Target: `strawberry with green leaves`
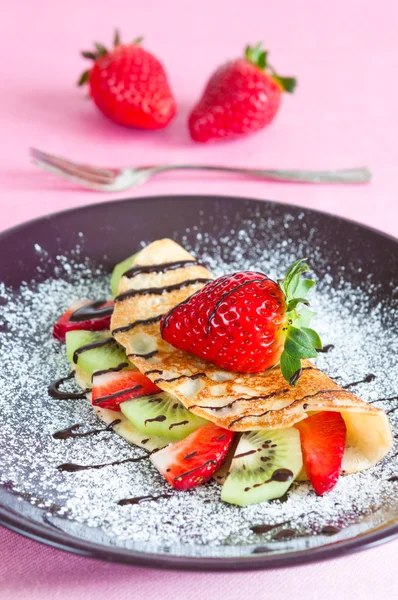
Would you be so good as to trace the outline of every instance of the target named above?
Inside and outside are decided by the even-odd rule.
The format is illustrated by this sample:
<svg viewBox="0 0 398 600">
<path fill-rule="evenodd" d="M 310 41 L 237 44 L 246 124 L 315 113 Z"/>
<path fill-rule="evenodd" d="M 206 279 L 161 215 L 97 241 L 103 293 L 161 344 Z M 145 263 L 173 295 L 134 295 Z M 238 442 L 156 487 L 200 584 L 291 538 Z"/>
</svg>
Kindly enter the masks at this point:
<svg viewBox="0 0 398 600">
<path fill-rule="evenodd" d="M 303 259 L 295 262 L 289 269 L 285 278 L 276 282 L 259 272 L 243 272 L 223 276 L 211 282 L 184 302 L 176 306 L 163 317 L 160 325 L 162 337 L 174 347 L 187 351 L 226 370 L 251 373 L 262 372 L 279 364 L 284 378 L 292 385 L 296 385 L 301 373 L 301 360 L 315 357 L 322 344 L 318 334 L 308 326 L 313 313 L 308 308 L 307 293 L 316 282 L 300 277 L 310 269 Z"/>
<path fill-rule="evenodd" d="M 282 77 L 278 75 L 268 62 L 268 52 L 264 51 L 261 42 L 254 47 L 248 46 L 245 52 L 245 56 L 229 62 L 217 69 L 208 82 L 201 98 L 194 108 L 189 118 L 189 130 L 193 140 L 201 143 L 240 136 L 260 130 L 271 122 L 278 111 L 283 92 L 293 93 L 297 81 L 291 77 Z"/>
<path fill-rule="evenodd" d="M 81 86 L 88 83 L 91 97 L 102 113 L 110 119 L 120 124 L 127 126 L 154 130 L 166 127 L 176 114 L 176 103 L 171 90 L 162 64 L 151 54 L 140 46 L 142 37 L 128 44 L 122 44 L 116 30 L 113 49 L 109 51 L 101 44 L 95 44 L 95 51 L 86 51 L 82 53 L 83 57 L 94 61 L 93 67 L 83 73 L 77 85 Z"/>
</svg>

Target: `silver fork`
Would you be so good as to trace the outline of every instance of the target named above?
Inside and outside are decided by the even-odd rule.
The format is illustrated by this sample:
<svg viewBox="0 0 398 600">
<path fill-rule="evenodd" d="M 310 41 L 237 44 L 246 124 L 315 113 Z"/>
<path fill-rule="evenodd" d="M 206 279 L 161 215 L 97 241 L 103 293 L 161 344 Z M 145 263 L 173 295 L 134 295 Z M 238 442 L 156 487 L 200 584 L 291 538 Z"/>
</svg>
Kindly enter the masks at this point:
<svg viewBox="0 0 398 600">
<path fill-rule="evenodd" d="M 314 184 L 357 184 L 366 183 L 371 180 L 371 174 L 368 167 L 328 171 L 263 169 L 191 164 L 159 165 L 135 167 L 113 168 L 100 168 L 73 162 L 64 158 L 32 148 L 30 154 L 34 164 L 43 169 L 90 189 L 109 192 L 118 192 L 144 183 L 157 174 L 175 170 L 195 170 L 214 171 L 241 174 L 247 176 L 271 181 L 309 183 Z"/>
</svg>

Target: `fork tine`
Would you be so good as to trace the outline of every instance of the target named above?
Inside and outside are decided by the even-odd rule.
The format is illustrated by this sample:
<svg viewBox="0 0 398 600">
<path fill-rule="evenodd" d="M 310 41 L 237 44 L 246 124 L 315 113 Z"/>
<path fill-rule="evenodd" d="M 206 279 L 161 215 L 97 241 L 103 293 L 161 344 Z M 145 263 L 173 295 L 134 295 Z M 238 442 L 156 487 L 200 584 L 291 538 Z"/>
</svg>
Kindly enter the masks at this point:
<svg viewBox="0 0 398 600">
<path fill-rule="evenodd" d="M 73 168 L 65 167 L 61 168 L 47 161 L 43 161 L 33 157 L 33 162 L 39 167 L 47 171 L 63 177 L 65 179 L 70 180 L 82 185 L 84 187 L 105 191 L 110 190 L 113 186 L 115 178 L 101 178 L 86 174 L 83 175 Z"/>
<path fill-rule="evenodd" d="M 117 174 L 116 170 L 93 167 L 92 166 L 74 162 L 62 157 L 44 152 L 35 148 L 31 148 L 30 152 L 32 158 L 36 159 L 42 162 L 51 164 L 61 169 L 66 168 L 76 170 L 83 176 L 89 174 L 95 177 L 104 178 L 114 178 Z"/>
</svg>

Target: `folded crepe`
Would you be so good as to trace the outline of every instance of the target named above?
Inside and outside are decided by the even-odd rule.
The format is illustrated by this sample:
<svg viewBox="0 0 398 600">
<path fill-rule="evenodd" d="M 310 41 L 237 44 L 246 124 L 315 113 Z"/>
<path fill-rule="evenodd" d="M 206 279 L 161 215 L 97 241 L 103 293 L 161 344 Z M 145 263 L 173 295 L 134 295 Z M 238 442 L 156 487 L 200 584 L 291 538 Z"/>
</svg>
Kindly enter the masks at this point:
<svg viewBox="0 0 398 600">
<path fill-rule="evenodd" d="M 310 414 L 321 411 L 336 411 L 341 413 L 347 428 L 346 445 L 342 467 L 345 472 L 352 473 L 373 466 L 389 452 L 393 444 L 391 429 L 386 414 L 381 410 L 361 400 L 351 392 L 342 388 L 309 361 L 303 361 L 303 372 L 297 385 L 293 387 L 286 382 L 278 367 L 263 373 L 236 373 L 223 370 L 208 362 L 171 346 L 162 339 L 159 325 L 162 315 L 191 296 L 213 278 L 210 272 L 183 248 L 171 240 L 163 239 L 148 245 L 133 259 L 132 268 L 121 280 L 111 323 L 112 334 L 123 347 L 132 363 L 163 390 L 177 398 L 190 411 L 226 429 L 239 432 L 254 430 L 287 428 L 304 419 Z"/>
</svg>

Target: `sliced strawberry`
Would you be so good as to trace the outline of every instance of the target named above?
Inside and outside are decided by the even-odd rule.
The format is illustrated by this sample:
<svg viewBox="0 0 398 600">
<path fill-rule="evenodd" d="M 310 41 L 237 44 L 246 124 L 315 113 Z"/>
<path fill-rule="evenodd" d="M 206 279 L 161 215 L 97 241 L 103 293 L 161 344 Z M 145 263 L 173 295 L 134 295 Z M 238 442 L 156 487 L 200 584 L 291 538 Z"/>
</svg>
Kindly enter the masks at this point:
<svg viewBox="0 0 398 600">
<path fill-rule="evenodd" d="M 98 372 L 98 374 L 94 373 L 93 377 L 92 394 L 92 405 L 116 411 L 120 411 L 120 405 L 121 403 L 134 398 L 159 393 L 161 391 L 155 384 L 137 370 L 115 371 L 110 370 L 105 373 Z"/>
<path fill-rule="evenodd" d="M 234 437 L 234 433 L 219 427 L 212 423 L 201 427 L 181 441 L 173 443 L 152 455 L 150 459 L 158 470 L 175 489 L 184 490 L 193 488 L 208 481 L 225 460 Z"/>
<path fill-rule="evenodd" d="M 321 412 L 306 418 L 294 426 L 299 429 L 303 456 L 304 467 L 314 489 L 318 495 L 322 495 L 330 491 L 336 484 L 340 474 L 343 455 L 345 447 L 346 433 L 345 421 L 339 412 Z"/>
<path fill-rule="evenodd" d="M 60 318 L 54 326 L 53 331 L 53 336 L 60 341 L 65 341 L 65 334 L 70 331 L 75 330 L 83 330 L 96 331 L 110 329 L 110 321 L 113 310 L 114 302 L 102 300 L 95 302 L 85 300 L 74 302 L 71 306 Z"/>
</svg>

